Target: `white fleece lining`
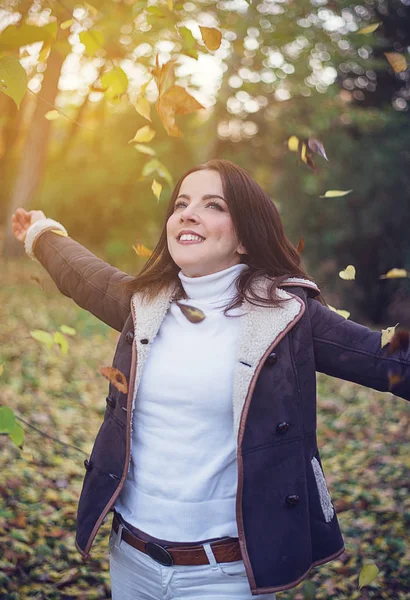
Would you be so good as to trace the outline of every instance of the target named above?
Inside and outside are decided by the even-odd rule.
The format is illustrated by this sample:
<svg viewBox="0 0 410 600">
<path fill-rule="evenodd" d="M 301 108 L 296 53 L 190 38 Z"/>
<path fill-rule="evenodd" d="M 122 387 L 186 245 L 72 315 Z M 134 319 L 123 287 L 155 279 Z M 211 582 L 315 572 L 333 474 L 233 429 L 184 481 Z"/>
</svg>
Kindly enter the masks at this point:
<svg viewBox="0 0 410 600">
<path fill-rule="evenodd" d="M 68 235 L 68 233 L 64 226 L 60 223 L 52 219 L 48 218 L 44 218 L 34 222 L 28 229 L 26 235 L 24 242 L 25 250 L 28 256 L 33 260 L 37 260 L 33 252 L 34 244 L 37 238 L 43 231 L 51 229 L 60 229 Z"/>
<path fill-rule="evenodd" d="M 239 425 L 242 411 L 253 376 L 263 356 L 276 339 L 296 317 L 303 308 L 300 302 L 290 294 L 279 288 L 276 295 L 287 300 L 282 307 L 262 306 L 256 306 L 244 300 L 242 307 L 246 312 L 243 316 L 239 317 L 241 322 L 237 348 L 236 365 L 234 373 L 233 394 L 233 427 L 236 440 L 238 439 Z M 148 303 L 143 301 L 140 294 L 134 292 L 132 299 L 135 312 L 135 341 L 137 353 L 137 363 L 134 392 L 131 409 L 130 422 L 131 437 L 130 442 L 130 457 L 132 452 L 132 442 L 133 414 L 137 392 L 146 360 L 151 346 L 177 290 L 177 282 L 169 286 L 153 300 Z M 258 293 L 263 297 L 267 297 L 267 288 L 270 281 L 261 277 L 256 283 Z M 298 284 L 310 286 L 311 282 L 304 279 L 298 279 Z M 143 338 L 149 339 L 149 344 L 140 344 Z M 131 460 L 128 466 L 128 473 L 131 465 Z"/>
<path fill-rule="evenodd" d="M 332 519 L 334 514 L 334 510 L 329 492 L 326 483 L 324 475 L 319 462 L 314 456 L 311 461 L 312 466 L 315 477 L 320 499 L 321 506 L 326 522 L 330 522 Z"/>
</svg>

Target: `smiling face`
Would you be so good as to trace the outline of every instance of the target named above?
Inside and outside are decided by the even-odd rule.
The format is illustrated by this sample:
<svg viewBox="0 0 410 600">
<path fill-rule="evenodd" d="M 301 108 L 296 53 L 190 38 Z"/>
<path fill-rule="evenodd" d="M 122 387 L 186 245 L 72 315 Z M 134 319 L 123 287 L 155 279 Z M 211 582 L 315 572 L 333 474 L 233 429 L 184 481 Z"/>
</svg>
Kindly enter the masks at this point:
<svg viewBox="0 0 410 600">
<path fill-rule="evenodd" d="M 214 273 L 240 263 L 240 254 L 246 254 L 246 250 L 238 241 L 224 195 L 221 177 L 216 170 L 200 170 L 189 174 L 182 182 L 179 193 L 174 205 L 174 210 L 167 222 L 167 245 L 173 260 L 181 269 L 183 274 L 189 277 L 197 277 Z M 182 230 L 189 230 L 205 238 L 199 242 L 180 243 L 179 235 Z"/>
</svg>

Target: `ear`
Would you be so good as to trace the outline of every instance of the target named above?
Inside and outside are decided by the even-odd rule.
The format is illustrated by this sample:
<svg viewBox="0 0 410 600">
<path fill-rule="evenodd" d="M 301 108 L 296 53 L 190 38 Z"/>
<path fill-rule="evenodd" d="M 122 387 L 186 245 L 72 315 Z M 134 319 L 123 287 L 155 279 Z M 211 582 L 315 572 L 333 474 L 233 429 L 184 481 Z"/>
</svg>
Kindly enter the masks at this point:
<svg viewBox="0 0 410 600">
<path fill-rule="evenodd" d="M 247 254 L 247 252 L 244 246 L 240 243 L 237 248 L 238 255 L 239 254 Z"/>
</svg>

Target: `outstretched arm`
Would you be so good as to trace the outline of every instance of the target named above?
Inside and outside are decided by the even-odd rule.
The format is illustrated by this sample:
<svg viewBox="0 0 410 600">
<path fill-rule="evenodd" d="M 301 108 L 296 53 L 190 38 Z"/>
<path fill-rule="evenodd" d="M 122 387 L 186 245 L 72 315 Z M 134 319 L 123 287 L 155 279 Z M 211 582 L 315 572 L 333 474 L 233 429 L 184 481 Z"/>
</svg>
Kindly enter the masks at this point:
<svg viewBox="0 0 410 600">
<path fill-rule="evenodd" d="M 346 319 L 313 298 L 307 300 L 311 319 L 316 367 L 316 371 L 345 380 L 351 381 L 381 391 L 388 391 L 398 396 L 410 401 L 410 348 L 399 350 L 388 356 L 388 345 L 381 347 L 381 332 L 371 330 L 367 327 Z M 393 381 L 388 377 L 392 375 L 399 375 L 400 380 L 392 385 Z"/>
<path fill-rule="evenodd" d="M 118 284 L 130 281 L 134 278 L 100 259 L 83 246 L 71 238 L 56 234 L 51 229 L 66 231 L 62 225 L 51 219 L 44 218 L 35 222 L 27 229 L 24 242 L 27 254 L 32 258 L 38 260 L 48 272 L 61 293 L 75 301 L 78 305 L 91 313 L 111 327 L 121 332 L 131 310 L 130 303 L 131 297 L 130 293 L 125 294 Z"/>
</svg>

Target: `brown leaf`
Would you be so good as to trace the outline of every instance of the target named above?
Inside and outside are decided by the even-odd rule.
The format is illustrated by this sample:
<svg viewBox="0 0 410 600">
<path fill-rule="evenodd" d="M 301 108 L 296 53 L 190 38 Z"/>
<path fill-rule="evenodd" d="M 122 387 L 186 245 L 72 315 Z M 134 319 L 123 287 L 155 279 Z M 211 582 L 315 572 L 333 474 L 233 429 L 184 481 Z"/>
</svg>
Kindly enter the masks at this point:
<svg viewBox="0 0 410 600">
<path fill-rule="evenodd" d="M 192 323 L 199 323 L 205 319 L 205 314 L 199 309 L 193 306 L 187 305 L 182 304 L 177 301 L 176 303 L 180 308 L 185 317 Z"/>
<path fill-rule="evenodd" d="M 173 59 L 160 66 L 158 59 L 158 53 L 156 56 L 156 66 L 152 70 L 152 74 L 154 78 L 157 85 L 160 97 L 170 88 L 174 85 L 175 81 L 174 67 L 177 59 Z"/>
<path fill-rule="evenodd" d="M 316 153 L 320 155 L 328 161 L 324 147 L 322 142 L 316 138 L 310 137 L 309 137 L 307 141 L 307 144 L 311 151 Z"/>
<path fill-rule="evenodd" d="M 300 255 L 303 251 L 305 246 L 305 244 L 303 236 L 300 236 L 300 239 L 297 246 L 297 251 Z"/>
<path fill-rule="evenodd" d="M 100 367 L 99 372 L 105 377 L 121 392 L 125 394 L 128 392 L 128 387 L 126 378 L 124 374 L 119 370 L 113 367 L 105 367 Z"/>
<path fill-rule="evenodd" d="M 388 390 L 391 391 L 393 387 L 401 382 L 401 381 L 405 379 L 400 375 L 397 373 L 392 372 L 394 371 L 389 371 L 388 373 L 388 377 L 389 385 Z"/>
<path fill-rule="evenodd" d="M 390 355 L 394 352 L 401 350 L 407 351 L 409 346 L 409 330 L 401 330 L 395 332 L 390 342 L 387 350 L 387 354 Z"/>
<path fill-rule="evenodd" d="M 215 28 L 211 28 L 199 26 L 202 38 L 208 50 L 214 51 L 218 49 L 221 45 L 222 35 L 220 31 Z"/>
<path fill-rule="evenodd" d="M 181 137 L 182 133 L 175 122 L 175 115 L 180 114 L 182 115 L 191 113 L 204 107 L 182 87 L 176 85 L 171 87 L 168 91 L 158 98 L 156 105 L 157 112 L 169 136 Z"/>
</svg>

